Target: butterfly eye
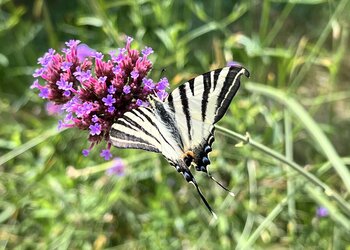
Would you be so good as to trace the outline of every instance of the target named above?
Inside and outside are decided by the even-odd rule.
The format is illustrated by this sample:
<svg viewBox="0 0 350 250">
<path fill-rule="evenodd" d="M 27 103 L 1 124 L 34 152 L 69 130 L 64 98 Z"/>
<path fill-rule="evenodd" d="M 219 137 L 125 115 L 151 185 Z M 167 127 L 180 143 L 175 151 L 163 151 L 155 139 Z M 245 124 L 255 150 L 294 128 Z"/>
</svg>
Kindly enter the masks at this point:
<svg viewBox="0 0 350 250">
<path fill-rule="evenodd" d="M 212 148 L 208 145 L 204 148 L 204 152 L 207 154 L 212 151 Z"/>
</svg>

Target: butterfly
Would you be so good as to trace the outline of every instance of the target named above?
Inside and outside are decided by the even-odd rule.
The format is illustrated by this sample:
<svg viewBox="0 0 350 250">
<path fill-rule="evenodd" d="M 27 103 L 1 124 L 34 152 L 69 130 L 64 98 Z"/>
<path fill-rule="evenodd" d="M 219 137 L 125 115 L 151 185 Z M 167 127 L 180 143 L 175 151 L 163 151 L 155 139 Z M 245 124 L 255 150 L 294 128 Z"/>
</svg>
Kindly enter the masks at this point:
<svg viewBox="0 0 350 250">
<path fill-rule="evenodd" d="M 148 107 L 139 107 L 127 112 L 112 125 L 110 132 L 110 140 L 113 145 L 119 148 L 128 148 L 141 149 L 157 153 L 161 153 L 165 158 L 178 172 L 182 174 L 186 181 L 194 185 L 203 202 L 215 218 L 216 216 L 201 191 L 190 169 L 193 164 L 196 170 L 207 173 L 209 177 L 227 191 L 231 192 L 214 179 L 208 172 L 208 166 L 210 162 L 208 155 L 212 150 L 212 144 L 214 141 L 214 124 L 218 122 L 226 112 L 240 85 L 240 78 L 243 74 L 249 78 L 249 72 L 244 68 L 238 65 L 223 68 L 208 72 L 198 76 L 181 85 L 172 91 L 164 101 L 155 96 L 150 96 Z"/>
</svg>

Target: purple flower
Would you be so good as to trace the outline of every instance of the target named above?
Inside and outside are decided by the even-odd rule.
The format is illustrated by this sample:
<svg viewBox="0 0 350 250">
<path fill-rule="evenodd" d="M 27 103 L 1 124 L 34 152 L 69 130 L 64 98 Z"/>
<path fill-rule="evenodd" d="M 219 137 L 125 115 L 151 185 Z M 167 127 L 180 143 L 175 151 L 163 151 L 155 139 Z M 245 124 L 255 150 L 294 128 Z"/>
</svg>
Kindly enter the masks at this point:
<svg viewBox="0 0 350 250">
<path fill-rule="evenodd" d="M 73 85 L 73 84 L 71 81 L 70 83 L 66 81 L 62 78 L 60 80 L 56 82 L 56 86 L 57 85 L 59 89 L 64 90 L 71 90 Z"/>
<path fill-rule="evenodd" d="M 66 89 L 63 93 L 63 96 L 68 97 L 71 95 L 71 91 L 67 90 Z"/>
<path fill-rule="evenodd" d="M 39 81 L 37 78 L 30 87 L 32 89 L 36 88 L 40 89 L 41 87 L 40 83 L 39 85 Z"/>
<path fill-rule="evenodd" d="M 144 88 L 147 90 L 153 90 L 155 88 L 155 84 L 154 84 L 152 79 L 143 78 L 142 81 L 144 85 Z"/>
<path fill-rule="evenodd" d="M 113 113 L 115 111 L 115 107 L 113 106 L 109 106 L 108 109 L 107 109 L 109 113 Z"/>
<path fill-rule="evenodd" d="M 44 99 L 48 99 L 50 91 L 49 90 L 47 87 L 42 87 L 40 90 L 39 97 L 43 98 Z"/>
<path fill-rule="evenodd" d="M 125 173 L 125 165 L 121 158 L 114 158 L 112 163 L 113 165 L 109 168 L 106 170 L 106 174 L 112 176 L 112 175 L 123 176 Z"/>
<path fill-rule="evenodd" d="M 83 151 L 82 149 L 82 154 L 86 157 L 89 155 L 90 151 L 89 149 L 84 149 Z"/>
<path fill-rule="evenodd" d="M 37 68 L 33 74 L 33 77 L 38 78 L 36 77 L 41 77 L 45 72 L 45 68 L 39 68 L 38 70 Z"/>
<path fill-rule="evenodd" d="M 91 54 L 93 55 L 92 56 L 96 58 L 97 59 L 98 59 L 102 60 L 104 56 L 101 52 L 95 52 Z"/>
<path fill-rule="evenodd" d="M 70 67 L 74 64 L 71 62 L 64 62 L 61 64 L 61 69 L 64 71 L 68 71 L 66 70 L 70 69 Z"/>
<path fill-rule="evenodd" d="M 89 70 L 85 71 L 81 71 L 80 67 L 78 67 L 76 72 L 73 73 L 73 74 L 79 82 L 83 83 L 84 81 L 88 81 L 92 75 L 91 76 L 91 71 Z"/>
<path fill-rule="evenodd" d="M 51 62 L 52 58 L 55 53 L 55 50 L 51 48 L 44 54 L 44 56 L 39 58 L 38 61 L 38 65 L 39 63 L 42 67 L 46 68 L 49 63 Z"/>
<path fill-rule="evenodd" d="M 131 90 L 130 86 L 127 85 L 123 87 L 123 93 L 128 94 L 132 91 Z"/>
<path fill-rule="evenodd" d="M 116 100 L 116 99 L 112 97 L 114 96 L 109 94 L 108 93 L 107 97 L 102 98 L 103 103 L 104 101 L 105 106 L 112 106 L 114 102 L 115 104 Z"/>
<path fill-rule="evenodd" d="M 102 84 L 106 82 L 107 78 L 107 76 L 102 76 L 104 77 L 99 77 L 98 82 Z"/>
<path fill-rule="evenodd" d="M 65 123 L 61 120 L 59 120 L 58 123 L 58 130 L 60 130 L 64 128 L 65 127 Z"/>
<path fill-rule="evenodd" d="M 152 62 L 147 58 L 154 50 L 146 46 L 141 53 L 135 49 L 131 49 L 132 38 L 127 36 L 125 46 L 110 53 L 112 59 L 106 60 L 104 55 L 77 40 L 68 41 L 65 48 L 58 51 L 51 49 L 38 59 L 38 64 L 42 66 L 34 71 L 33 77 L 37 78 L 30 87 L 38 90 L 39 96 L 58 106 L 57 109 L 64 113 L 64 119 L 59 121 L 59 128 L 77 128 L 88 131 L 88 140 L 91 146 L 81 152 L 86 156 L 94 146 L 103 141 L 107 142 L 108 148 L 100 154 L 108 160 L 111 156 L 110 149 L 109 134 L 112 124 L 126 112 L 139 106 L 145 106 L 150 105 L 147 101 L 149 95 L 156 95 L 163 100 L 168 95 L 165 91 L 169 84 L 165 77 L 157 84 L 147 77 L 152 67 Z M 48 112 L 54 113 L 52 107 Z"/>
<path fill-rule="evenodd" d="M 146 57 L 154 52 L 152 48 L 151 47 L 147 47 L 147 45 L 144 50 L 142 50 L 143 57 L 144 55 Z"/>
<path fill-rule="evenodd" d="M 130 44 L 133 40 L 133 38 L 129 36 L 127 36 L 127 44 Z"/>
<path fill-rule="evenodd" d="M 90 113 L 93 109 L 94 108 L 92 103 L 88 102 L 86 102 L 82 104 L 75 105 L 75 113 L 77 117 L 83 117 L 89 114 L 90 114 Z"/>
<path fill-rule="evenodd" d="M 100 156 L 104 158 L 106 160 L 110 160 L 108 159 L 112 158 L 112 155 L 109 149 L 105 149 L 101 151 Z"/>
<path fill-rule="evenodd" d="M 234 61 L 229 61 L 229 63 L 228 61 L 226 65 L 229 67 L 234 66 L 241 66 L 238 62 Z"/>
<path fill-rule="evenodd" d="M 92 135 L 97 135 L 101 134 L 101 125 L 98 123 L 93 124 L 95 125 L 90 125 L 89 127 L 91 136 Z"/>
<path fill-rule="evenodd" d="M 169 83 L 167 79 L 168 78 L 163 78 L 158 82 L 157 86 L 157 90 L 162 91 L 166 89 L 167 87 L 168 89 Z"/>
<path fill-rule="evenodd" d="M 327 217 L 329 214 L 329 210 L 328 212 L 327 208 L 323 207 L 318 207 L 316 211 L 316 216 L 321 218 L 323 217 Z"/>
<path fill-rule="evenodd" d="M 76 46 L 81 42 L 78 40 L 74 40 L 72 39 L 67 42 L 65 42 L 65 45 L 70 48 L 74 47 L 72 46 Z"/>
<path fill-rule="evenodd" d="M 139 77 L 139 72 L 136 70 L 134 70 L 130 73 L 131 77 L 131 78 L 136 79 Z"/>
<path fill-rule="evenodd" d="M 92 119 L 92 122 L 96 123 L 97 121 L 98 123 L 99 119 L 96 115 L 93 115 L 91 121 Z"/>
<path fill-rule="evenodd" d="M 114 74 L 116 74 L 120 73 L 122 68 L 118 65 L 114 66 L 112 70 Z"/>
<path fill-rule="evenodd" d="M 143 101 L 139 99 L 137 99 L 136 103 L 138 106 L 142 106 L 143 105 Z"/>
<path fill-rule="evenodd" d="M 116 90 L 116 88 L 112 85 L 111 84 L 108 88 L 108 93 L 113 94 L 115 94 Z"/>
<path fill-rule="evenodd" d="M 65 123 L 70 122 L 73 120 L 73 114 L 72 113 L 69 113 L 65 116 L 64 121 L 67 122 Z"/>
<path fill-rule="evenodd" d="M 159 91 L 157 93 L 158 98 L 163 101 L 165 100 L 165 99 L 168 95 L 169 94 L 165 91 L 163 90 Z"/>
</svg>

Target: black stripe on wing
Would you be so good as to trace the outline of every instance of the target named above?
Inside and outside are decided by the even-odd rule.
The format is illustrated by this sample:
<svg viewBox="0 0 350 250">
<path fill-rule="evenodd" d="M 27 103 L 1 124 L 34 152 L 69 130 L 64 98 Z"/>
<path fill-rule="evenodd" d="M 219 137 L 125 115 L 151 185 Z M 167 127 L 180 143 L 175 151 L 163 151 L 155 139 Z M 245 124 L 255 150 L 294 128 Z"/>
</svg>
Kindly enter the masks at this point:
<svg viewBox="0 0 350 250">
<path fill-rule="evenodd" d="M 240 77 L 243 73 L 244 74 L 248 77 L 249 77 L 249 73 L 246 69 L 237 67 L 230 67 L 230 68 L 225 78 L 220 92 L 217 98 L 216 108 L 216 114 L 214 120 L 214 124 L 220 120 L 226 112 L 228 108 L 240 85 Z M 216 80 L 214 77 L 214 86 L 216 86 L 219 79 L 217 76 Z M 215 73 L 214 75 L 215 78 Z"/>
<path fill-rule="evenodd" d="M 145 108 L 139 108 L 128 112 L 126 112 L 123 117 L 118 119 L 112 126 L 110 132 L 110 139 L 113 145 L 119 148 L 130 148 L 141 149 L 154 152 L 159 153 L 161 152 L 160 147 L 161 136 L 157 127 L 150 117 L 152 115 L 152 111 Z"/>
<path fill-rule="evenodd" d="M 204 89 L 202 98 L 201 109 L 201 113 L 202 121 L 205 121 L 206 116 L 206 112 L 207 108 L 209 94 L 211 89 L 211 79 L 210 72 L 206 72 L 208 73 L 203 74 L 203 79 Z"/>
<path fill-rule="evenodd" d="M 182 110 L 185 116 L 187 125 L 188 135 L 190 141 L 192 139 L 191 132 L 191 116 L 189 110 L 188 101 L 186 93 L 186 85 L 182 85 L 179 87 L 179 91 L 182 105 Z"/>
</svg>

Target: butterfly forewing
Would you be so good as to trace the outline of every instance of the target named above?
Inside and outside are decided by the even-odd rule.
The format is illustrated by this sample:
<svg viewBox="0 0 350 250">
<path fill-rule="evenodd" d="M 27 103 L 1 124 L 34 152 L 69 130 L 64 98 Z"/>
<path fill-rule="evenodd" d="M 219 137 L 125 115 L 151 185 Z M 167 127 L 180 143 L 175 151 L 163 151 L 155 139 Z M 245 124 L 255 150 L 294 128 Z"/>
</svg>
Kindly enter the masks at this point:
<svg viewBox="0 0 350 250">
<path fill-rule="evenodd" d="M 113 145 L 120 148 L 131 148 L 142 149 L 154 152 L 161 153 L 161 142 L 162 138 L 158 127 L 158 122 L 155 118 L 154 112 L 148 108 L 141 107 L 125 113 L 123 117 L 118 119 L 113 125 L 110 132 L 110 139 Z"/>
<path fill-rule="evenodd" d="M 183 139 L 187 148 L 194 149 L 204 141 L 208 139 L 215 123 L 220 120 L 225 113 L 231 101 L 240 86 L 239 77 L 243 74 L 247 72 L 244 68 L 238 67 L 225 67 L 227 68 L 220 69 L 206 73 L 190 80 L 179 87 L 172 92 L 167 99 L 166 102 L 174 111 L 176 120 L 181 128 Z"/>
<path fill-rule="evenodd" d="M 151 107 L 147 108 L 143 106 L 127 112 L 113 124 L 110 133 L 110 139 L 113 145 L 119 148 L 128 148 L 141 149 L 158 153 L 162 153 L 169 162 L 175 162 L 176 160 L 182 152 L 181 148 L 176 140 L 176 133 L 179 138 L 179 133 L 174 132 L 172 129 L 174 122 L 164 122 L 165 118 L 160 115 L 158 110 Z"/>
</svg>

